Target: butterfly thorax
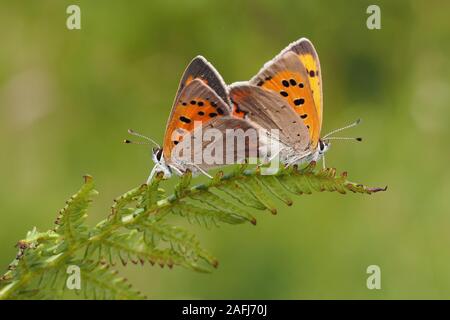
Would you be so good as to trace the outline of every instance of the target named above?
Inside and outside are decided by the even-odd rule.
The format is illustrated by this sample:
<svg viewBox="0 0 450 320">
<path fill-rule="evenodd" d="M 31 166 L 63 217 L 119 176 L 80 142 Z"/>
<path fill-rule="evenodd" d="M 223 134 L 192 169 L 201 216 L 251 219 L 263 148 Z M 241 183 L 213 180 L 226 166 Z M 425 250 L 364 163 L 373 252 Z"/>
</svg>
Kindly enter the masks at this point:
<svg viewBox="0 0 450 320">
<path fill-rule="evenodd" d="M 295 164 L 299 165 L 304 163 L 308 163 L 312 161 L 318 161 L 321 159 L 325 152 L 327 152 L 330 146 L 330 142 L 319 139 L 316 148 L 310 148 L 310 147 L 305 150 L 300 150 L 293 147 L 286 147 L 281 149 L 280 154 L 280 161 L 289 165 Z"/>
</svg>

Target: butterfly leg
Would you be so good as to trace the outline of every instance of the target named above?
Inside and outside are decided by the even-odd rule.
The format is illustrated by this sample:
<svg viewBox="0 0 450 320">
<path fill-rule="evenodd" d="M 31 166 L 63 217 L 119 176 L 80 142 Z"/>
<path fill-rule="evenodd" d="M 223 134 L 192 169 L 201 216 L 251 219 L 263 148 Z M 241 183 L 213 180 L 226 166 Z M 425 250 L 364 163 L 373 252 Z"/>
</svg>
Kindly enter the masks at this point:
<svg viewBox="0 0 450 320">
<path fill-rule="evenodd" d="M 301 156 L 297 155 L 296 155 L 291 158 L 292 159 L 287 160 L 285 164 L 289 167 L 290 166 L 298 162 L 301 158 Z"/>
<path fill-rule="evenodd" d="M 146 182 L 147 185 L 150 184 L 156 172 L 156 169 L 160 166 L 156 165 L 152 168 L 152 169 L 150 174 Z"/>
<path fill-rule="evenodd" d="M 184 174 L 181 170 L 174 166 L 171 166 L 171 167 L 175 172 L 176 170 L 176 173 L 180 176 L 182 176 Z"/>
<path fill-rule="evenodd" d="M 203 174 L 209 178 L 212 179 L 214 178 L 210 175 L 204 170 L 197 165 L 193 163 L 188 163 L 191 165 L 201 172 Z"/>
<path fill-rule="evenodd" d="M 194 167 L 202 173 L 208 177 L 212 179 L 213 177 L 206 172 L 202 169 L 196 165 L 192 163 L 188 162 L 183 163 L 184 166 L 190 165 Z M 183 172 L 178 168 L 174 166 L 170 167 L 177 172 L 176 173 L 180 176 L 181 176 L 186 172 Z"/>
<path fill-rule="evenodd" d="M 273 161 L 285 148 L 279 148 L 277 152 L 272 156 L 268 159 L 268 161 L 269 163 Z"/>
<path fill-rule="evenodd" d="M 325 154 L 322 155 L 322 161 L 324 171 L 326 168 Z"/>
</svg>

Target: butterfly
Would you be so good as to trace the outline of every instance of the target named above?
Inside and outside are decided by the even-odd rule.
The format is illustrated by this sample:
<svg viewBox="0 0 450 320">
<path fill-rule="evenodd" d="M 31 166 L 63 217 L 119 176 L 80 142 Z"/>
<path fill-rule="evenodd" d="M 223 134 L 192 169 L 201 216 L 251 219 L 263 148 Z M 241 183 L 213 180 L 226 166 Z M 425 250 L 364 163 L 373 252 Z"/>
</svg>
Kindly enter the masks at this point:
<svg viewBox="0 0 450 320">
<path fill-rule="evenodd" d="M 279 156 L 282 162 L 289 165 L 319 160 L 329 148 L 331 139 L 341 139 L 330 135 L 358 124 L 358 121 L 348 126 L 336 130 L 320 138 L 323 114 L 322 76 L 318 55 L 312 43 L 307 38 L 302 38 L 289 45 L 273 59 L 266 63 L 263 67 L 250 81 L 233 83 L 229 88 L 233 116 L 240 119 L 245 119 L 257 127 L 265 129 L 277 129 L 280 135 L 276 138 L 279 151 L 275 154 L 260 155 L 267 161 L 272 160 L 275 156 Z"/>
<path fill-rule="evenodd" d="M 202 135 L 204 131 L 213 130 L 217 133 L 223 133 L 223 139 L 227 130 L 240 130 L 245 131 L 254 128 L 247 120 L 234 117 L 232 115 L 227 88 L 221 76 L 211 64 L 202 56 L 197 56 L 190 62 L 181 79 L 167 123 L 162 147 L 151 139 L 132 131 L 130 133 L 150 140 L 158 146 L 152 150 L 152 159 L 155 164 L 151 172 L 147 182 L 150 182 L 156 173 L 162 172 L 165 178 L 170 178 L 174 172 L 180 176 L 189 170 L 194 174 L 202 173 L 210 177 L 206 171 L 225 163 L 225 157 L 229 157 L 222 137 L 204 141 Z M 249 154 L 249 149 L 256 150 L 258 138 L 243 144 L 238 144 L 231 150 L 233 163 L 243 161 Z M 215 161 L 218 156 L 220 161 L 213 162 L 202 158 L 204 151 L 209 149 L 216 152 Z"/>
</svg>

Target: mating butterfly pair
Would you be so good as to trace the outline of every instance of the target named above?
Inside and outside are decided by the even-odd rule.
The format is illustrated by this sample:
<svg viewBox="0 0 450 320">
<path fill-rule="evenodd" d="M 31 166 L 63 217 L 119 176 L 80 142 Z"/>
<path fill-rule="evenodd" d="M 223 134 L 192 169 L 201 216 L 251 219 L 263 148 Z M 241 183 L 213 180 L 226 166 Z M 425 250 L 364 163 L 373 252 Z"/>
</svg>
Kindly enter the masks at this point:
<svg viewBox="0 0 450 320">
<path fill-rule="evenodd" d="M 150 175 L 149 182 L 156 172 L 163 172 L 165 177 L 170 177 L 173 172 L 181 175 L 188 169 L 194 173 L 202 172 L 207 175 L 206 171 L 219 165 L 212 163 L 188 161 L 175 155 L 175 150 L 181 143 L 190 145 L 195 144 L 196 132 L 214 128 L 219 131 L 256 129 L 262 131 L 277 130 L 279 136 L 275 138 L 267 134 L 262 140 L 259 136 L 256 147 L 247 143 L 242 147 L 247 151 L 239 153 L 235 148 L 232 153 L 241 154 L 240 158 L 232 158 L 237 162 L 243 161 L 249 154 L 249 149 L 261 150 L 259 144 L 277 141 L 278 146 L 276 154 L 256 152 L 262 161 L 269 161 L 275 156 L 279 156 L 282 162 L 289 165 L 307 161 L 318 161 L 329 146 L 329 139 L 320 139 L 323 109 L 322 92 L 322 77 L 318 55 L 312 44 L 308 39 L 303 38 L 287 46 L 280 54 L 266 64 L 250 81 L 235 83 L 227 87 L 219 73 L 201 56 L 194 58 L 185 71 L 181 80 L 166 127 L 163 146 L 153 149 L 153 159 L 155 165 Z M 189 151 L 191 159 L 196 159 L 196 154 L 218 142 L 217 140 L 202 142 L 199 148 Z"/>
</svg>

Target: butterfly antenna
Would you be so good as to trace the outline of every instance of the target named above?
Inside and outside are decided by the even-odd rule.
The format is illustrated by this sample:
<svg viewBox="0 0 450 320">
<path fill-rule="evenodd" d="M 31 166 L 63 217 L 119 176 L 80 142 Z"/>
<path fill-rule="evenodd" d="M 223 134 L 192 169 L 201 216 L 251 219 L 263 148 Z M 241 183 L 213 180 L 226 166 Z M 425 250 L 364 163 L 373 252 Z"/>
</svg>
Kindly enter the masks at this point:
<svg viewBox="0 0 450 320">
<path fill-rule="evenodd" d="M 149 145 L 149 143 L 147 142 L 143 142 L 137 141 L 139 142 L 128 140 L 129 139 L 125 139 L 123 142 L 127 144 L 143 145 Z"/>
<path fill-rule="evenodd" d="M 135 136 L 142 138 L 154 144 L 157 148 L 161 148 L 159 144 L 152 139 L 146 136 L 134 131 L 135 130 L 129 129 L 128 128 L 128 133 Z M 147 144 L 149 143 L 133 142 L 129 140 L 125 140 L 125 143 L 140 144 Z"/>
<path fill-rule="evenodd" d="M 357 119 L 356 121 L 348 125 L 341 128 L 336 129 L 330 132 L 323 137 L 322 138 L 322 139 L 326 139 L 330 136 L 341 131 L 354 127 L 360 124 L 361 120 L 362 119 Z"/>
<path fill-rule="evenodd" d="M 330 137 L 326 138 L 321 138 L 324 140 L 351 140 L 361 142 L 362 140 L 362 138 L 360 137 Z"/>
</svg>

